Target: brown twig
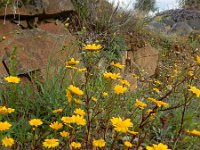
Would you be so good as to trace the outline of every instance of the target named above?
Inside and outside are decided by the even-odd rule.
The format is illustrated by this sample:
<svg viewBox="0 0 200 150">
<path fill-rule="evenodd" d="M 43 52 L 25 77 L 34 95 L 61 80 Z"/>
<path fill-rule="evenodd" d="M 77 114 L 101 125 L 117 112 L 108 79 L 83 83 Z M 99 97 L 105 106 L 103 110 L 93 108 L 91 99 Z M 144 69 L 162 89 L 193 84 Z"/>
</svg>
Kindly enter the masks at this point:
<svg viewBox="0 0 200 150">
<path fill-rule="evenodd" d="M 176 136 L 174 141 L 178 141 L 179 138 L 183 129 L 184 119 L 186 110 L 187 104 L 189 100 L 188 96 L 186 95 L 185 95 L 183 108 L 182 112 L 181 117 L 180 127 L 178 131 L 177 136 Z"/>
</svg>

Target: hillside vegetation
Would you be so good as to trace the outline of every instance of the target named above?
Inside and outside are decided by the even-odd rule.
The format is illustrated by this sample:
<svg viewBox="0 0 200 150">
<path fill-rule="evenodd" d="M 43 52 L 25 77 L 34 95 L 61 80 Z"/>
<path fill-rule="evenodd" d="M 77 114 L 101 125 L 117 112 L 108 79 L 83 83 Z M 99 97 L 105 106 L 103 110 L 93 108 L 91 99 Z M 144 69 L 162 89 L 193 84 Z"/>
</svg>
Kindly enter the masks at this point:
<svg viewBox="0 0 200 150">
<path fill-rule="evenodd" d="M 49 14 L 45 12 L 31 16 L 26 14 L 19 24 L 18 20 L 8 17 L 11 24 L 17 26 L 11 34 L 0 30 L 0 47 L 7 45 L 8 49 L 1 49 L 0 54 L 8 57 L 1 57 L 1 63 L 7 75 L 0 74 L 0 120 L 0 150 L 44 150 L 48 149 L 61 150 L 73 150 L 77 149 L 88 150 L 200 150 L 200 115 L 199 111 L 200 105 L 200 55 L 199 46 L 200 36 L 197 32 L 182 36 L 174 34 L 165 34 L 148 29 L 148 25 L 154 18 L 124 11 L 117 6 L 115 7 L 106 1 L 82 0 L 71 0 L 75 10 L 70 10 Z M 0 3 L 3 11 L 8 1 Z M 36 22 L 33 26 L 25 26 L 25 22 L 31 23 Z M 25 3 L 33 5 L 33 1 L 21 1 Z M 61 45 L 60 49 L 54 49 L 55 45 Z M 37 45 L 38 40 L 46 41 Z M 46 57 L 52 55 L 52 60 Z M 11 0 L 8 7 L 13 5 Z M 39 67 L 32 66 L 39 63 Z M 5 17 L 0 20 L 5 22 Z M 36 46 L 39 51 L 34 51 Z M 16 43 L 10 40 L 16 39 Z M 45 49 L 53 49 L 53 52 Z M 19 48 L 24 45 L 24 49 Z M 6 30 L 5 26 L 1 28 Z M 68 42 L 64 43 L 67 38 Z"/>
</svg>

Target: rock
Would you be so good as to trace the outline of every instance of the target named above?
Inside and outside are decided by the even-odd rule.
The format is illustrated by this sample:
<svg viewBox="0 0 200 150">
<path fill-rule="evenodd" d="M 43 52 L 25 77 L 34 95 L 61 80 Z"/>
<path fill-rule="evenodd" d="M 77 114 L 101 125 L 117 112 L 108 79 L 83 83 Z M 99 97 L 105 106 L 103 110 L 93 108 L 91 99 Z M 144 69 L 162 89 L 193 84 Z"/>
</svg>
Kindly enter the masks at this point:
<svg viewBox="0 0 200 150">
<path fill-rule="evenodd" d="M 196 20 L 191 20 L 187 21 L 187 24 L 195 30 L 200 30 L 200 19 L 194 19 Z"/>
<path fill-rule="evenodd" d="M 173 10 L 169 10 L 159 13 L 155 15 L 157 16 L 153 17 L 153 21 L 150 23 L 150 27 L 152 27 L 151 23 L 154 22 L 159 22 L 163 24 L 164 24 L 165 31 L 164 34 L 169 34 L 174 33 L 181 36 L 186 36 L 190 34 L 192 32 L 200 30 L 200 11 L 196 10 L 184 9 L 177 9 Z M 159 30 L 162 29 L 162 26 L 157 23 L 156 25 L 153 25 L 155 29 L 158 28 Z"/>
<path fill-rule="evenodd" d="M 4 17 L 4 15 L 13 16 L 14 18 L 14 16 L 18 17 L 18 15 L 25 16 L 34 16 L 40 14 L 47 14 L 47 15 L 51 14 L 55 14 L 67 11 L 74 11 L 74 8 L 72 3 L 71 0 L 32 0 L 29 4 L 25 4 L 21 1 L 23 0 L 19 0 L 18 3 L 16 1 L 15 4 L 12 6 L 14 7 L 8 6 L 7 10 L 5 7 L 0 9 L 0 16 Z"/>
<path fill-rule="evenodd" d="M 165 25 L 161 22 L 153 21 L 149 23 L 147 27 L 147 29 L 148 29 L 152 31 L 156 31 L 161 32 L 165 31 Z"/>
<path fill-rule="evenodd" d="M 170 32 L 171 33 L 175 33 L 179 35 L 188 35 L 194 30 L 185 22 L 179 22 L 175 24 L 174 24 L 171 29 Z"/>
<path fill-rule="evenodd" d="M 14 33 L 15 32 L 18 30 L 21 30 L 21 28 L 15 24 L 11 23 L 10 22 L 9 20 L 5 21 L 5 25 L 3 20 L 0 20 L 0 35 L 1 37 L 4 36 L 6 37 L 6 41 L 8 36 L 7 33 L 12 32 Z"/>
<path fill-rule="evenodd" d="M 130 91 L 135 91 L 136 90 L 138 86 L 138 82 L 137 78 L 135 78 L 134 79 L 133 74 L 126 74 L 125 78 L 128 82 L 129 80 L 130 85 L 130 89 L 129 87 Z"/>
<path fill-rule="evenodd" d="M 137 50 L 133 49 L 135 50 L 130 49 L 130 50 L 123 53 L 122 62 L 124 64 L 126 64 L 126 68 L 124 69 L 123 74 L 124 78 L 128 80 L 131 84 L 130 90 L 133 91 L 136 89 L 139 83 L 137 80 L 137 78 L 133 77 L 133 74 L 137 71 L 143 72 L 144 77 L 147 78 L 148 78 L 154 75 L 157 67 L 158 59 L 158 51 L 154 48 L 148 43 L 145 43 L 145 46 L 141 48 L 137 48 Z"/>
<path fill-rule="evenodd" d="M 0 83 L 4 82 L 3 81 L 3 78 L 6 76 L 8 76 L 8 74 L 3 64 L 4 63 L 0 63 Z"/>
<path fill-rule="evenodd" d="M 175 23 L 175 21 L 173 21 L 173 19 L 169 17 L 168 18 L 164 18 L 161 22 L 167 26 L 168 26 L 172 27 Z"/>
<path fill-rule="evenodd" d="M 22 48 L 23 49 L 19 48 L 23 46 L 22 45 L 18 45 L 16 50 L 18 50 L 15 52 L 17 52 L 15 56 L 14 55 L 15 59 L 16 60 L 12 60 L 16 62 L 13 62 L 17 64 L 15 69 L 16 69 L 17 76 L 18 75 L 25 74 L 36 71 L 40 69 L 40 65 L 38 60 L 35 58 L 30 56 L 31 54 L 29 52 Z M 11 61 L 11 57 L 14 57 L 11 54 L 13 49 L 8 49 L 10 50 L 4 50 L 6 51 L 4 57 L 3 62 L 9 70 L 9 74 L 11 71 L 11 66 L 12 62 Z M 16 42 L 15 44 L 17 44 Z"/>
<path fill-rule="evenodd" d="M 199 18 L 200 18 L 200 11 L 195 10 L 183 9 L 175 9 L 173 10 L 174 9 L 165 11 L 162 12 L 157 14 L 156 16 L 169 17 L 170 17 L 174 20 L 172 21 L 179 22 L 183 22 L 187 20 L 193 20 Z"/>
<path fill-rule="evenodd" d="M 70 34 L 68 30 L 65 29 L 63 24 L 58 24 L 56 25 L 52 23 L 46 24 L 41 26 L 41 28 L 37 28 L 29 30 L 23 30 L 15 28 L 19 30 L 11 30 L 14 29 L 10 23 L 6 24 L 7 25 L 0 24 L 0 29 L 5 28 L 4 32 L 1 30 L 2 35 L 6 35 L 6 40 L 0 41 L 0 65 L 2 66 L 2 60 L 10 72 L 10 63 L 9 61 L 12 56 L 13 47 L 17 47 L 15 56 L 16 60 L 16 69 L 17 75 L 27 74 L 33 72 L 37 71 L 39 70 L 42 74 L 42 70 L 46 69 L 48 65 L 51 68 L 57 68 L 58 71 L 59 66 L 65 65 L 66 56 L 79 57 L 79 50 L 75 43 L 76 38 Z M 0 69 L 0 75 L 2 76 L 6 75 L 5 66 L 4 69 Z M 9 26 L 7 31 L 5 26 Z M 41 75 L 44 76 L 44 74 Z"/>
<path fill-rule="evenodd" d="M 44 0 L 49 2 L 46 2 L 50 4 L 48 6 L 47 4 L 46 14 L 51 14 L 67 11 L 74 11 L 74 7 L 71 1 L 72 0 Z"/>
<path fill-rule="evenodd" d="M 154 75 L 157 67 L 158 59 L 158 53 L 157 49 L 153 48 L 149 43 L 146 43 L 145 47 L 137 50 L 135 54 L 135 63 L 139 66 L 140 66 L 141 69 L 143 69 L 146 77 L 150 77 L 150 76 Z"/>
<path fill-rule="evenodd" d="M 66 28 L 65 28 L 64 24 L 60 23 L 54 24 L 56 23 L 43 23 L 45 24 L 41 24 L 37 27 L 49 33 L 55 34 L 59 34 L 64 33 L 66 32 Z"/>
</svg>

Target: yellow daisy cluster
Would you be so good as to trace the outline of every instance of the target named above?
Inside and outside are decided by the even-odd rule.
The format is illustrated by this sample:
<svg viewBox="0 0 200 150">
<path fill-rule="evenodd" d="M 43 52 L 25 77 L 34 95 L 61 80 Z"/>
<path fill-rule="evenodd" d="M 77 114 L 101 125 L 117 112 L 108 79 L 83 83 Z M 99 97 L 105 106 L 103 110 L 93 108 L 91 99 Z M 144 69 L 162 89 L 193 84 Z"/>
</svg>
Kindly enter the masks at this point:
<svg viewBox="0 0 200 150">
<path fill-rule="evenodd" d="M 86 44 L 88 45 L 84 45 L 83 50 L 92 51 L 97 51 L 101 49 L 102 49 L 102 45 L 98 44 Z"/>
<path fill-rule="evenodd" d="M 19 78 L 15 76 L 10 76 L 3 78 L 6 79 L 4 80 L 10 83 L 15 83 L 16 84 L 20 82 L 20 78 Z"/>
<path fill-rule="evenodd" d="M 66 68 L 70 69 L 74 69 L 79 72 L 85 72 L 88 70 L 86 68 L 82 68 L 74 67 L 80 63 L 80 61 L 78 60 L 74 60 L 76 59 L 72 57 L 70 60 L 66 61 Z"/>
<path fill-rule="evenodd" d="M 153 144 L 153 146 L 146 146 L 146 150 L 170 150 L 172 149 L 168 149 L 168 146 L 162 143 L 157 144 L 159 145 Z"/>
<path fill-rule="evenodd" d="M 168 103 L 154 99 L 155 98 L 148 98 L 148 100 L 155 103 L 158 107 L 163 107 L 161 106 L 165 107 L 168 107 Z"/>
<path fill-rule="evenodd" d="M 73 99 L 73 95 L 82 96 L 84 93 L 81 89 L 73 85 L 69 85 L 69 86 L 66 90 L 66 96 L 68 100 L 68 102 L 72 102 Z M 75 103 L 80 104 L 81 104 L 81 101 L 74 98 Z"/>
<path fill-rule="evenodd" d="M 200 89 L 199 89 L 194 86 L 188 86 L 190 87 L 189 91 L 190 91 L 195 94 L 196 94 L 197 97 L 200 97 Z"/>
<path fill-rule="evenodd" d="M 136 98 L 135 105 L 135 106 L 141 109 L 145 109 L 143 108 L 147 107 L 147 104 L 137 99 Z"/>
<path fill-rule="evenodd" d="M 117 63 L 111 62 L 111 65 L 117 68 L 122 69 L 126 66 L 119 63 Z"/>
<path fill-rule="evenodd" d="M 121 78 L 120 73 L 117 73 L 105 72 L 103 75 L 105 79 L 110 79 L 115 80 Z"/>
<path fill-rule="evenodd" d="M 13 113 L 15 110 L 16 109 L 8 108 L 5 106 L 0 106 L 0 114 L 4 114 L 4 115 Z"/>
<path fill-rule="evenodd" d="M 93 146 L 96 147 L 101 147 L 99 148 L 105 147 L 106 142 L 102 139 L 98 139 L 100 140 L 93 140 Z"/>
<path fill-rule="evenodd" d="M 186 130 L 187 133 L 195 136 L 200 136 L 200 131 L 193 129 L 195 130 L 193 130 L 189 131 L 191 130 Z"/>
<path fill-rule="evenodd" d="M 74 67 L 80 63 L 80 61 L 76 60 L 74 60 L 76 59 L 72 57 L 70 60 L 66 61 L 66 68 L 71 69 L 73 69 L 79 72 L 85 72 L 88 70 L 86 68 L 82 68 Z"/>
<path fill-rule="evenodd" d="M 113 116 L 111 120 L 113 127 L 114 125 L 114 130 L 118 132 L 122 132 L 125 133 L 129 131 L 129 129 L 127 128 L 133 127 L 133 124 L 130 119 L 128 119 L 122 120 L 119 116 L 118 118 L 114 117 Z"/>
<path fill-rule="evenodd" d="M 63 123 L 67 124 L 71 124 L 74 123 L 81 126 L 85 126 L 86 125 L 86 121 L 83 116 L 77 115 L 73 115 L 70 117 L 65 117 L 65 116 L 60 119 L 64 122 Z"/>
</svg>

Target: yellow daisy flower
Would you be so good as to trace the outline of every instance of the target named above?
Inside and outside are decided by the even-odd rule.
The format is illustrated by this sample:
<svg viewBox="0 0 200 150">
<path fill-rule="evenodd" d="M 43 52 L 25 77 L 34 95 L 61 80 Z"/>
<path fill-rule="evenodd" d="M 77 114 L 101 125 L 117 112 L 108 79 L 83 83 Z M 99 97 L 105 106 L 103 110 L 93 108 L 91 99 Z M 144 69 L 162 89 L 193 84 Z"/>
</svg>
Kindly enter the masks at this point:
<svg viewBox="0 0 200 150">
<path fill-rule="evenodd" d="M 14 143 L 14 139 L 12 138 L 6 137 L 2 139 L 2 145 L 5 147 L 12 147 Z"/>
<path fill-rule="evenodd" d="M 85 126 L 86 125 L 86 121 L 83 117 L 83 116 L 76 115 L 72 115 L 72 117 L 62 117 L 61 120 L 66 124 L 76 123 L 78 125 Z"/>
<path fill-rule="evenodd" d="M 133 126 L 133 124 L 130 119 L 128 119 L 122 120 L 119 116 L 118 118 L 114 117 L 113 116 L 111 120 L 113 127 L 114 125 L 114 130 L 118 132 L 122 132 L 125 133 L 129 131 L 129 129 L 128 128 Z"/>
<path fill-rule="evenodd" d="M 5 114 L 3 115 L 8 114 L 10 114 L 14 112 L 15 110 L 15 109 L 4 107 L 6 106 L 0 106 L 0 114 Z"/>
<path fill-rule="evenodd" d="M 100 148 L 104 147 L 106 143 L 103 139 L 98 139 L 100 140 L 93 140 L 93 146 L 96 147 L 100 147 Z"/>
<path fill-rule="evenodd" d="M 135 106 L 141 109 L 145 109 L 143 108 L 147 107 L 147 104 L 137 99 L 136 98 Z"/>
<path fill-rule="evenodd" d="M 125 141 L 124 144 L 125 146 L 129 148 L 134 146 L 133 145 L 133 143 L 132 145 L 129 141 Z"/>
<path fill-rule="evenodd" d="M 82 101 L 74 98 L 74 102 L 79 105 L 83 104 L 82 103 Z"/>
<path fill-rule="evenodd" d="M 66 66 L 75 65 L 79 64 L 79 61 L 78 61 L 73 58 L 70 59 L 70 60 L 66 62 Z"/>
<path fill-rule="evenodd" d="M 102 45 L 98 44 L 88 44 L 84 46 L 83 49 L 84 50 L 93 51 L 97 51 L 101 49 L 102 49 Z"/>
<path fill-rule="evenodd" d="M 79 108 L 75 109 L 74 113 L 77 115 L 84 116 L 86 114 L 85 111 Z"/>
<path fill-rule="evenodd" d="M 65 116 L 61 118 L 61 121 L 66 124 L 76 123 L 75 122 L 75 115 L 71 116 L 73 117 L 65 117 Z"/>
<path fill-rule="evenodd" d="M 153 91 L 157 92 L 155 93 L 160 93 L 160 90 L 157 88 L 153 88 Z"/>
<path fill-rule="evenodd" d="M 64 111 L 62 110 L 64 109 L 61 108 L 53 110 L 53 113 L 62 113 Z"/>
<path fill-rule="evenodd" d="M 191 130 L 186 130 L 187 133 L 195 136 L 200 136 L 200 131 L 195 130 L 189 131 Z"/>
<path fill-rule="evenodd" d="M 115 85 L 114 90 L 115 93 L 119 95 L 120 94 L 122 94 L 128 90 L 127 88 L 120 85 Z"/>
<path fill-rule="evenodd" d="M 139 132 L 135 132 L 135 131 L 128 130 L 128 134 L 129 133 L 133 135 L 135 135 L 139 134 Z"/>
<path fill-rule="evenodd" d="M 119 63 L 117 63 L 111 62 L 111 65 L 120 69 L 124 68 L 126 66 Z"/>
<path fill-rule="evenodd" d="M 81 144 L 78 142 L 72 142 L 70 145 L 72 148 L 77 149 L 81 147 Z"/>
<path fill-rule="evenodd" d="M 103 75 L 105 79 L 110 79 L 115 80 L 121 78 L 120 73 L 117 73 L 105 72 Z"/>
<path fill-rule="evenodd" d="M 159 145 L 153 144 L 153 146 L 146 146 L 146 150 L 170 150 L 172 149 L 168 149 L 168 146 L 162 143 L 157 144 Z"/>
<path fill-rule="evenodd" d="M 13 76 L 9 76 L 4 78 L 7 82 L 12 83 L 16 83 L 16 84 L 20 82 L 20 78 Z"/>
<path fill-rule="evenodd" d="M 40 119 L 31 119 L 29 122 L 30 125 L 36 127 L 37 127 L 43 124 L 42 120 Z"/>
<path fill-rule="evenodd" d="M 51 149 L 49 148 L 54 148 L 58 146 L 59 144 L 59 140 L 57 139 L 51 138 L 53 139 L 45 139 L 43 143 L 43 147 L 47 148 Z"/>
<path fill-rule="evenodd" d="M 190 91 L 195 94 L 196 94 L 197 97 L 200 97 L 200 89 L 199 89 L 194 86 L 188 86 L 190 87 L 189 91 Z"/>
<path fill-rule="evenodd" d="M 148 100 L 155 103 L 158 107 L 163 107 L 161 106 L 165 107 L 168 107 L 170 105 L 168 103 L 161 101 L 159 101 L 153 98 L 148 98 Z"/>
<path fill-rule="evenodd" d="M 66 68 L 71 69 L 76 69 L 78 68 L 73 66 L 67 65 L 66 64 Z"/>
<path fill-rule="evenodd" d="M 200 56 L 197 55 L 196 57 L 196 61 L 199 65 L 200 63 Z"/>
<path fill-rule="evenodd" d="M 0 122 L 0 131 L 2 131 L 9 130 L 12 125 L 6 121 L 4 122 Z"/>
<path fill-rule="evenodd" d="M 78 125 L 85 126 L 86 125 L 86 121 L 83 117 L 83 116 L 76 115 L 75 118 L 75 123 Z"/>
<path fill-rule="evenodd" d="M 121 84 L 126 86 L 129 87 L 130 87 L 130 83 L 126 80 L 120 80 Z"/>
<path fill-rule="evenodd" d="M 71 85 L 69 85 L 68 90 L 70 90 L 70 92 L 79 96 L 82 96 L 84 94 L 82 90 L 81 91 L 78 87 Z"/>
<path fill-rule="evenodd" d="M 59 133 L 61 134 L 60 135 L 63 137 L 68 137 L 69 136 L 69 132 L 63 131 Z"/>
<path fill-rule="evenodd" d="M 76 71 L 81 72 L 86 72 L 88 70 L 85 68 L 80 68 Z"/>
<path fill-rule="evenodd" d="M 63 124 L 56 121 L 54 122 L 49 125 L 50 127 L 51 128 L 55 130 L 58 130 L 62 128 L 63 126 Z"/>
<path fill-rule="evenodd" d="M 91 99 L 95 102 L 97 102 L 97 98 L 95 97 L 91 97 Z"/>
<path fill-rule="evenodd" d="M 102 95 L 103 97 L 107 97 L 108 95 L 108 93 L 107 92 L 103 92 Z"/>
</svg>

